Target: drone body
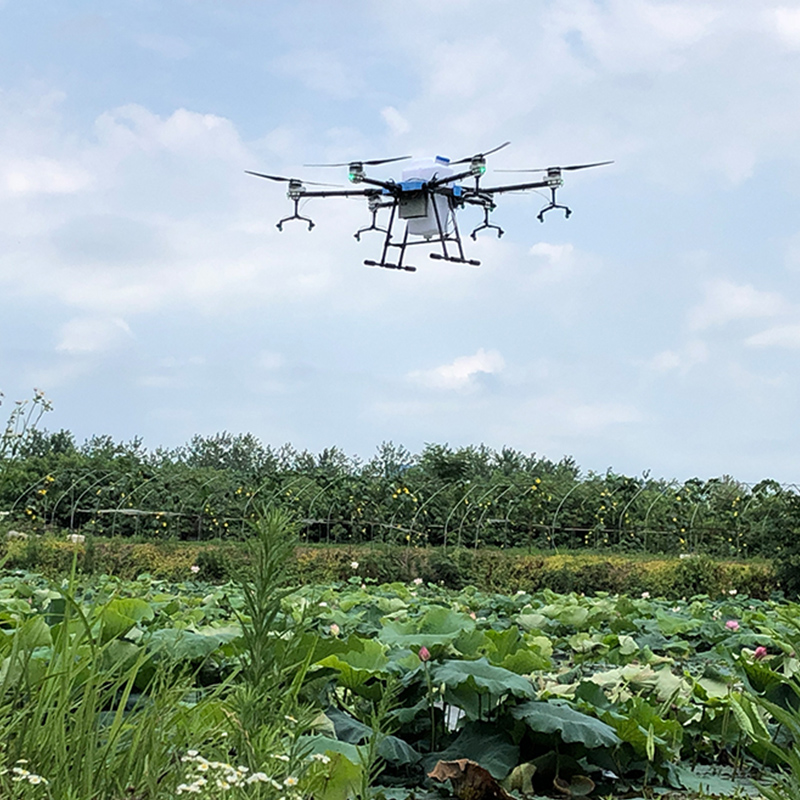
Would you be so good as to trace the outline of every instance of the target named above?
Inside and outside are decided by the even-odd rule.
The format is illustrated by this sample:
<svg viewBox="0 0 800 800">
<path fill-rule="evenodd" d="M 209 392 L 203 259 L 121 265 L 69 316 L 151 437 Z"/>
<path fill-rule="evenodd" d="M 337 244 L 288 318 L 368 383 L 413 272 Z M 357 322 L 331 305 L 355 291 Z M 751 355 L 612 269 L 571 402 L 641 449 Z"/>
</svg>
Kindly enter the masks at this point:
<svg viewBox="0 0 800 800">
<path fill-rule="evenodd" d="M 308 190 L 306 186 L 329 186 L 304 180 L 247 171 L 257 177 L 288 183 L 287 196 L 294 204 L 294 213 L 278 222 L 277 227 L 281 231 L 285 222 L 296 219 L 307 222 L 309 231 L 314 227 L 313 220 L 299 214 L 299 202 L 304 199 L 331 197 L 365 197 L 372 216 L 371 224 L 355 232 L 355 238 L 360 241 L 362 233 L 375 230 L 385 235 L 380 261 L 364 260 L 366 265 L 414 272 L 417 268 L 404 262 L 407 248 L 414 245 L 440 245 L 441 249 L 430 253 L 430 258 L 478 266 L 481 262 L 466 258 L 456 217 L 458 211 L 468 205 L 482 207 L 485 220 L 470 233 L 474 241 L 481 229 L 495 229 L 499 238 L 504 232 L 500 227 L 489 222 L 489 214 L 496 208 L 495 195 L 547 188 L 551 193 L 551 200 L 537 215 L 542 223 L 547 210 L 562 208 L 568 218 L 572 212 L 567 206 L 556 204 L 556 192 L 563 184 L 562 172 L 614 163 L 609 161 L 563 167 L 528 170 L 507 170 L 522 172 L 545 172 L 544 178 L 537 181 L 484 188 L 479 184 L 486 169 L 486 156 L 507 146 L 509 141 L 492 150 L 453 162 L 440 156 L 412 161 L 404 167 L 400 181 L 375 179 L 367 176 L 365 167 L 409 159 L 409 156 L 338 164 L 313 164 L 308 167 L 348 167 L 351 184 L 363 184 L 365 188 L 337 190 L 320 189 Z M 406 222 L 402 237 L 394 237 L 394 226 L 398 219 Z M 377 226 L 377 215 L 383 210 L 389 211 L 386 227 Z M 460 184 L 463 179 L 474 180 L 474 186 Z M 465 170 L 455 169 L 462 164 L 469 164 Z M 396 260 L 389 259 L 396 252 Z"/>
</svg>

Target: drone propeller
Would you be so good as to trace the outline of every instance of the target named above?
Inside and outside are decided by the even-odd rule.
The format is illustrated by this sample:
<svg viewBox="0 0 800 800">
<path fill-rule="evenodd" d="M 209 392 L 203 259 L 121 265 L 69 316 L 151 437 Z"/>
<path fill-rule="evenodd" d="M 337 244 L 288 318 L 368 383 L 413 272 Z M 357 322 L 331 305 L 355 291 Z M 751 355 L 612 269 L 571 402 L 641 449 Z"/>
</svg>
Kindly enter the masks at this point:
<svg viewBox="0 0 800 800">
<path fill-rule="evenodd" d="M 338 186 L 334 184 L 322 183 L 307 181 L 302 179 L 271 175 L 247 170 L 245 170 L 246 173 L 252 175 L 274 181 L 285 182 L 292 184 L 296 184 L 333 187 Z"/>
<path fill-rule="evenodd" d="M 502 169 L 496 170 L 497 172 L 520 173 L 540 172 L 565 171 L 572 171 L 606 165 L 614 163 L 613 159 L 612 161 L 607 161 L 565 166 L 562 167 L 558 166 L 545 168 L 527 169 Z"/>
<path fill-rule="evenodd" d="M 363 160 L 358 160 L 356 159 L 348 162 L 330 163 L 306 164 L 303 166 L 308 167 L 337 167 L 350 166 L 354 164 L 373 166 L 409 159 L 412 156 L 403 156 L 401 157 L 397 157 L 381 159 Z"/>
<path fill-rule="evenodd" d="M 504 148 L 510 144 L 510 141 L 507 141 L 502 144 L 488 151 L 454 161 L 449 162 L 452 164 L 470 163 L 476 160 L 483 160 L 487 156 L 492 154 Z"/>
</svg>

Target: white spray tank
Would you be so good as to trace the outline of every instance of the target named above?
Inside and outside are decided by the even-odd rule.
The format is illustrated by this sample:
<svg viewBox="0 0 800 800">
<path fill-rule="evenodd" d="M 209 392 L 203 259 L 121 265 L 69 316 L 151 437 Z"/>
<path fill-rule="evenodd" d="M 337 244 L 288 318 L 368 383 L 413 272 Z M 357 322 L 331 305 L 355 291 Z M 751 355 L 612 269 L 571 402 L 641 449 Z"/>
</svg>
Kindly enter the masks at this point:
<svg viewBox="0 0 800 800">
<path fill-rule="evenodd" d="M 438 236 L 441 230 L 446 232 L 448 222 L 449 206 L 447 197 L 440 195 L 429 195 L 422 191 L 422 184 L 434 178 L 444 178 L 454 174 L 448 159 L 438 156 L 434 159 L 426 159 L 412 162 L 403 170 L 401 185 L 405 191 L 401 197 L 398 211 L 400 218 L 407 220 L 408 233 L 428 239 Z"/>
</svg>

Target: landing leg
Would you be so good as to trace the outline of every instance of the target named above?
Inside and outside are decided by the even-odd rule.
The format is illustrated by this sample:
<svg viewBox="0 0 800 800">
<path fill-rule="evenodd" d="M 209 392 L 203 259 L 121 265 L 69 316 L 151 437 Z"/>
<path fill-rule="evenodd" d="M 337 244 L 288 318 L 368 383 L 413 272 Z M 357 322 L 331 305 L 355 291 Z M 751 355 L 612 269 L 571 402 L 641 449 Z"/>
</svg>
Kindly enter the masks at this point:
<svg viewBox="0 0 800 800">
<path fill-rule="evenodd" d="M 279 221 L 276 226 L 282 232 L 284 223 L 295 219 L 307 222 L 309 231 L 313 229 L 314 225 L 313 221 L 309 218 L 301 216 L 299 213 L 299 199 L 294 199 L 294 211 L 293 215 L 284 218 Z"/>
<path fill-rule="evenodd" d="M 484 210 L 484 220 L 482 224 L 478 226 L 472 231 L 471 236 L 472 240 L 477 240 L 477 232 L 484 229 L 493 229 L 497 230 L 497 235 L 499 239 L 504 233 L 503 229 L 497 225 L 489 223 L 489 215 L 492 209 L 485 207 Z"/>
<path fill-rule="evenodd" d="M 565 218 L 569 218 L 572 212 L 567 206 L 558 204 L 556 202 L 556 191 L 557 187 L 551 187 L 551 202 L 538 213 L 537 217 L 540 222 L 544 222 L 544 215 L 547 211 L 555 209 L 563 209 L 565 212 Z"/>
</svg>

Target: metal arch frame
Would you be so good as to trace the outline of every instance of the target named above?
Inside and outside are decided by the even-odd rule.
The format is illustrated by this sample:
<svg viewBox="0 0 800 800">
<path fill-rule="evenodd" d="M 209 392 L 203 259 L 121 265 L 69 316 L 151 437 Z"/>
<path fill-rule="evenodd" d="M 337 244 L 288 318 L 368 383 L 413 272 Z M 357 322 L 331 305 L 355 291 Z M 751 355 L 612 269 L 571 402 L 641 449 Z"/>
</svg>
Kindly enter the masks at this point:
<svg viewBox="0 0 800 800">
<path fill-rule="evenodd" d="M 643 543 L 644 545 L 643 552 L 649 552 L 648 541 L 649 530 L 648 523 L 650 514 L 657 503 L 666 496 L 667 492 L 676 486 L 680 486 L 682 484 L 677 479 L 673 479 L 665 485 L 652 502 L 648 508 L 644 518 L 644 526 L 643 530 L 644 536 Z"/>
<path fill-rule="evenodd" d="M 113 537 L 116 531 L 117 520 L 123 509 L 123 500 L 130 500 L 130 498 L 146 486 L 160 477 L 157 473 L 149 478 L 136 484 L 126 497 L 121 497 L 120 502 L 114 510 L 112 521 L 112 529 L 111 534 Z M 143 502 L 153 492 L 156 487 L 152 487 L 148 492 L 146 492 L 139 502 Z M 135 473 L 123 473 L 123 478 L 128 478 Z M 137 519 L 137 530 L 138 528 L 138 517 Z"/>
<path fill-rule="evenodd" d="M 27 498 L 32 490 L 38 485 L 46 482 L 44 477 L 42 477 L 29 484 L 15 500 L 8 511 L 11 516 L 16 509 L 17 505 L 22 498 Z M 46 526 L 46 517 L 43 520 Z"/>
<path fill-rule="evenodd" d="M 196 541 L 202 541 L 203 517 L 208 498 L 204 500 L 200 494 L 200 497 L 194 499 L 201 499 L 202 506 L 197 514 L 197 524 Z M 214 483 L 219 479 L 219 475 L 215 474 L 199 485 L 194 488 L 194 492 L 202 492 L 208 486 Z M 178 512 L 180 516 L 187 516 L 185 510 L 190 502 L 188 498 L 180 504 Z M 208 497 L 214 497 L 213 491 Z"/>
<path fill-rule="evenodd" d="M 320 490 L 315 494 L 310 503 L 307 512 L 306 524 L 311 521 L 312 514 L 314 505 L 319 497 L 323 495 L 339 478 L 337 475 L 336 477 L 330 478 Z M 307 532 L 308 528 L 308 524 L 305 525 L 306 534 L 305 538 L 307 543 L 308 539 Z M 330 519 L 330 507 L 328 517 Z"/>
<path fill-rule="evenodd" d="M 466 492 L 457 500 L 451 509 L 445 521 L 443 533 L 443 549 L 445 553 L 447 549 L 447 539 L 448 529 L 450 521 L 458 509 L 459 505 L 468 498 L 472 492 L 479 488 L 479 484 L 476 483 L 468 488 Z M 461 547 L 460 532 L 459 528 L 459 537 L 457 541 L 456 547 Z"/>
<path fill-rule="evenodd" d="M 551 548 L 557 551 L 558 548 L 555 542 L 555 531 L 557 527 L 557 518 L 564 504 L 568 498 L 578 487 L 582 485 L 580 481 L 576 481 L 574 485 L 569 490 L 560 501 L 553 516 L 553 520 L 551 524 Z"/>
<path fill-rule="evenodd" d="M 80 511 L 79 506 L 80 502 L 85 495 L 97 486 L 107 477 L 113 474 L 111 471 L 107 471 L 93 483 L 84 489 L 73 502 L 70 514 L 70 532 L 75 531 L 74 522 L 76 512 Z M 96 513 L 97 509 L 94 509 L 93 513 Z"/>
<path fill-rule="evenodd" d="M 67 495 L 85 478 L 97 475 L 93 470 L 88 470 L 78 475 L 67 488 L 62 491 L 51 512 L 51 524 L 55 523 L 55 517 L 58 507 Z M 70 513 L 70 531 L 72 531 L 76 506 L 79 499 L 83 496 L 83 491 L 78 497 L 78 501 L 73 497 L 71 502 Z M 88 488 L 92 488 L 103 478 L 101 477 L 93 484 Z"/>
<path fill-rule="evenodd" d="M 394 528 L 398 530 L 407 530 L 395 522 L 396 518 L 402 510 L 402 505 L 394 511 L 388 523 Z M 419 497 L 420 491 L 423 490 L 431 484 L 436 482 L 435 478 L 430 478 L 424 481 L 419 488 L 413 491 L 414 496 Z M 415 520 L 419 510 L 418 508 L 415 512 L 411 522 L 411 528 L 406 531 L 412 535 Z"/>
<path fill-rule="evenodd" d="M 620 516 L 618 530 L 620 537 L 619 545 L 621 541 L 624 530 L 624 524 L 625 516 L 635 501 L 647 488 L 648 484 L 648 480 L 644 478 L 642 485 L 624 507 L 620 513 Z"/>
<path fill-rule="evenodd" d="M 510 518 L 512 514 L 522 502 L 526 496 L 532 493 L 536 484 L 532 484 L 531 486 L 523 489 L 521 493 L 516 499 L 512 500 L 509 508 L 507 512 L 507 516 L 508 520 L 512 525 L 516 523 Z M 531 546 L 531 541 L 530 536 L 532 527 L 536 527 L 543 528 L 552 532 L 553 528 L 543 523 L 536 523 L 528 521 L 528 547 L 530 552 Z M 521 487 L 517 486 L 516 488 L 520 489 Z"/>
<path fill-rule="evenodd" d="M 242 534 L 244 535 L 248 519 L 247 512 L 256 497 L 273 478 L 276 477 L 276 473 L 273 473 L 259 484 L 257 488 L 252 491 L 246 501 L 242 513 Z M 278 485 L 268 497 L 268 504 L 275 495 L 285 487 L 280 483 L 280 478 L 278 474 Z M 301 476 L 296 476 L 287 484 L 290 486 Z"/>
<path fill-rule="evenodd" d="M 442 492 L 459 482 L 457 481 L 448 481 L 450 482 L 445 482 L 435 491 L 420 504 L 411 522 L 411 526 L 412 532 L 415 528 L 417 519 L 422 512 L 426 505 Z M 446 553 L 446 539 L 445 537 L 444 545 Z M 429 481 L 430 483 L 434 481 Z"/>
<path fill-rule="evenodd" d="M 497 484 L 493 486 L 481 496 L 479 502 L 482 502 L 484 498 L 491 496 L 496 489 L 500 488 L 504 489 L 495 497 L 495 503 L 513 488 L 517 488 L 514 483 L 510 483 L 504 487 L 503 484 Z M 483 526 L 483 522 L 489 511 L 488 503 L 487 506 L 480 516 L 476 524 L 475 537 L 475 542 L 474 546 L 477 550 L 479 540 L 479 536 Z M 462 525 L 466 517 L 466 513 L 462 521 Z"/>
</svg>

